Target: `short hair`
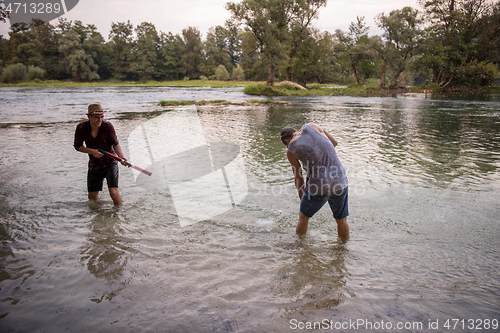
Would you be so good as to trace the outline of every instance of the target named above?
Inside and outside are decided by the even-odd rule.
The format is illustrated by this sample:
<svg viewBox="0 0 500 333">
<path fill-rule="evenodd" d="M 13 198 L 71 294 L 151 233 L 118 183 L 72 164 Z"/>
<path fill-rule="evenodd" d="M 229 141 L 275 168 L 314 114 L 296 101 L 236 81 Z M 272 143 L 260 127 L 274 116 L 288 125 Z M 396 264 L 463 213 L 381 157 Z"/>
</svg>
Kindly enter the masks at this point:
<svg viewBox="0 0 500 333">
<path fill-rule="evenodd" d="M 280 137 L 282 142 L 286 145 L 285 140 L 288 139 L 292 138 L 294 133 L 296 132 L 296 129 L 292 127 L 285 127 L 280 133 Z"/>
</svg>

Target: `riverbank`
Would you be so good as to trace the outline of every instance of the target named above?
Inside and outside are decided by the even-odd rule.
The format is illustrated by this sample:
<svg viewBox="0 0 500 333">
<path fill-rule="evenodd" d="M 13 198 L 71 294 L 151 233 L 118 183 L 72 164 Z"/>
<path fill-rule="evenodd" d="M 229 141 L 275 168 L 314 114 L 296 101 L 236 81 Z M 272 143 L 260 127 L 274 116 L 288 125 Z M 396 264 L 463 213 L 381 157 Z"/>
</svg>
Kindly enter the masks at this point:
<svg viewBox="0 0 500 333">
<path fill-rule="evenodd" d="M 167 81 L 117 81 L 113 80 L 94 82 L 84 82 L 62 81 L 51 80 L 49 81 L 37 81 L 24 82 L 13 84 L 0 84 L 0 87 L 63 87 L 67 88 L 78 87 L 151 87 L 218 88 L 243 87 L 246 94 L 260 96 L 345 96 L 368 97 L 390 97 L 410 93 L 447 94 L 451 93 L 470 94 L 487 94 L 491 93 L 500 94 L 500 85 L 488 87 L 465 87 L 449 89 L 444 90 L 434 85 L 412 86 L 401 88 L 381 88 L 377 85 L 370 84 L 364 85 L 311 84 L 306 86 L 305 90 L 300 88 L 295 85 L 287 84 L 275 85 L 271 87 L 267 86 L 265 82 L 233 81 L 193 80 Z"/>
<path fill-rule="evenodd" d="M 39 81 L 37 82 L 33 81 L 8 84 L 0 84 L 0 87 L 115 87 L 113 86 L 120 87 L 203 87 L 218 88 L 239 87 L 243 87 L 249 82 L 241 81 L 214 81 L 192 80 L 166 81 L 119 81 L 113 80 L 89 82 L 59 81 L 55 80 L 50 80 L 46 81 Z"/>
</svg>

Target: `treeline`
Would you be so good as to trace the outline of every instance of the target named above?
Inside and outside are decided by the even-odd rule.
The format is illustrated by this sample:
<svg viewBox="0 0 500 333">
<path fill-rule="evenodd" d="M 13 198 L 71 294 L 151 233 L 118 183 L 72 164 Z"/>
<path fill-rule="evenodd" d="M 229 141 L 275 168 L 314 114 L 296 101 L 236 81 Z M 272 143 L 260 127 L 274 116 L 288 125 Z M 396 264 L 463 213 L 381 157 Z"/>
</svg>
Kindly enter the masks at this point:
<svg viewBox="0 0 500 333">
<path fill-rule="evenodd" d="M 14 24 L 7 40 L 0 38 L 0 69 L 3 82 L 43 79 L 85 81 L 116 79 L 133 81 L 205 79 L 267 81 L 270 85 L 276 80 L 288 80 L 300 83 L 347 83 L 360 84 L 370 79 L 378 79 L 381 87 L 395 87 L 411 84 L 432 84 L 437 87 L 472 86 L 490 85 L 497 78 L 500 61 L 500 1 L 494 3 L 484 0 L 444 0 L 420 1 L 422 10 L 407 7 L 377 16 L 376 24 L 383 32 L 381 36 L 369 36 L 369 28 L 360 16 L 350 25 L 348 31 L 320 32 L 311 25 L 325 4 L 326 0 L 244 0 L 239 3 L 227 3 L 226 8 L 233 16 L 224 25 L 210 28 L 204 41 L 198 28 L 188 27 L 178 34 L 160 32 L 152 23 L 144 22 L 135 27 L 129 22 L 112 23 L 107 42 L 94 25 L 59 19 L 57 26 L 35 20 L 30 24 Z"/>
</svg>

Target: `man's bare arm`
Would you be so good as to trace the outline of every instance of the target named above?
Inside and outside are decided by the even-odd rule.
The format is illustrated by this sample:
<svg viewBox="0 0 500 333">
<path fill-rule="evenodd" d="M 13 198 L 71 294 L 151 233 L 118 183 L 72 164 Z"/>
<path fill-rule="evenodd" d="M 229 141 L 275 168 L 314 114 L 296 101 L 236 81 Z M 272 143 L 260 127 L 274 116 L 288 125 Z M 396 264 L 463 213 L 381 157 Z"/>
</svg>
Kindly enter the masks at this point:
<svg viewBox="0 0 500 333">
<path fill-rule="evenodd" d="M 295 181 L 295 185 L 297 189 L 299 197 L 299 199 L 301 199 L 303 194 L 304 188 L 304 180 L 302 175 L 302 171 L 299 159 L 292 153 L 291 152 L 287 150 L 287 157 L 289 161 L 292 166 L 292 170 L 294 175 Z"/>
</svg>

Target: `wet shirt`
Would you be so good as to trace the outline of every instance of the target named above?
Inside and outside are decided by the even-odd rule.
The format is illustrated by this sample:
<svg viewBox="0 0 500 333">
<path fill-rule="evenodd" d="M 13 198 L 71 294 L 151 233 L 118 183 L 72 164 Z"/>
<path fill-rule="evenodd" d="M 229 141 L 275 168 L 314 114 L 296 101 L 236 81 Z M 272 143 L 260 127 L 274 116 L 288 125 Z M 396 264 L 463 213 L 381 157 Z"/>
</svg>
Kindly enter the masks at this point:
<svg viewBox="0 0 500 333">
<path fill-rule="evenodd" d="M 307 125 L 303 125 L 302 134 L 297 140 L 288 145 L 288 150 L 296 156 L 302 163 L 302 167 L 307 173 L 306 190 L 312 195 L 329 195 L 337 193 L 349 185 L 345 170 L 338 157 L 335 148 L 330 140 L 323 136 Z"/>
<path fill-rule="evenodd" d="M 90 121 L 88 120 L 78 124 L 75 133 L 74 146 L 77 151 L 85 143 L 86 148 L 102 149 L 114 154 L 114 150 L 113 147 L 119 144 L 113 125 L 107 121 L 103 121 L 96 137 L 92 137 L 92 131 Z M 98 172 L 106 169 L 117 162 L 105 156 L 99 159 L 90 154 L 89 155 L 89 170 L 93 172 Z"/>
</svg>

